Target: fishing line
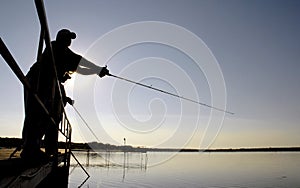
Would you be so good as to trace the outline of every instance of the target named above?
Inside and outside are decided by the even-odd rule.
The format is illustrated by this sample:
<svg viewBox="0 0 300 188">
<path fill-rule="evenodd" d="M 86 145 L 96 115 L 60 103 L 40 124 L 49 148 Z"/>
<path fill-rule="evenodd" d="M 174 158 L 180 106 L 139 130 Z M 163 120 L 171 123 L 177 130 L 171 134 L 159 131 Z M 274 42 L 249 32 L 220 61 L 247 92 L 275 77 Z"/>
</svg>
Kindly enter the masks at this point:
<svg viewBox="0 0 300 188">
<path fill-rule="evenodd" d="M 198 101 L 181 96 L 180 96 L 176 94 L 153 87 L 151 85 L 147 85 L 137 82 L 121 77 L 115 75 L 109 74 L 107 75 L 121 80 L 123 80 L 140 86 L 145 87 L 149 89 L 155 90 L 162 93 L 175 97 L 186 100 L 186 101 L 190 101 L 190 102 L 198 104 L 212 109 L 223 112 L 233 115 L 234 113 L 229 111 L 218 108 L 204 103 L 202 103 Z"/>
<path fill-rule="evenodd" d="M 86 126 L 97 140 L 100 144 L 100 141 L 96 135 L 90 127 L 83 117 L 74 105 L 71 105 L 80 118 L 84 123 Z"/>
</svg>

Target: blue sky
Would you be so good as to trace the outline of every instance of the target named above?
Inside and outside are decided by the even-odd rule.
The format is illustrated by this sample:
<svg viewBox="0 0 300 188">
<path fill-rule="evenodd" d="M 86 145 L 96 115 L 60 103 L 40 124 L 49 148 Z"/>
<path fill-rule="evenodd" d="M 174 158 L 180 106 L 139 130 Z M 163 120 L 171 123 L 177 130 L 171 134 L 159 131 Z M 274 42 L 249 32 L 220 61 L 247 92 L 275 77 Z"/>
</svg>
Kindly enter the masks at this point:
<svg viewBox="0 0 300 188">
<path fill-rule="evenodd" d="M 206 103 L 211 103 L 210 86 L 203 70 L 198 69 L 194 62 L 187 55 L 175 48 L 161 44 L 145 43 L 131 46 L 118 53 L 108 62 L 97 61 L 104 52 L 95 53 L 99 45 L 97 41 L 106 34 L 119 27 L 137 22 L 152 21 L 174 24 L 184 28 L 198 37 L 206 44 L 218 62 L 226 88 L 227 109 L 233 111 L 235 115 L 225 115 L 224 120 L 214 132 L 215 139 L 210 140 L 211 147 L 241 147 L 300 146 L 300 137 L 296 134 L 300 132 L 300 84 L 300 43 L 300 2 L 283 0 L 263 1 L 228 0 L 224 1 L 145 1 L 132 0 L 124 1 L 76 1 L 44 1 L 51 35 L 54 40 L 57 31 L 62 28 L 68 28 L 76 32 L 77 36 L 70 48 L 101 66 L 107 65 L 112 73 L 120 74 L 126 70 L 139 73 L 135 75 L 125 75 L 133 80 L 137 75 L 146 75 L 150 77 L 141 81 L 168 91 L 176 92 L 178 88 L 187 87 L 181 91 Z M 209 109 L 203 108 L 145 89 L 134 87 L 111 78 L 99 79 L 95 76 L 84 77 L 77 74 L 66 86 L 68 94 L 74 98 L 77 106 L 87 120 L 101 142 L 117 144 L 121 144 L 125 136 L 128 144 L 152 147 L 199 147 L 205 132 L 205 126 L 209 120 Z M 35 61 L 40 28 L 34 2 L 2 1 L 0 9 L 1 36 L 25 74 Z M 22 85 L 3 60 L 0 58 L 0 86 L 1 90 L 0 123 L 0 136 L 20 137 L 24 115 Z M 95 140 L 80 121 L 72 109 L 68 107 L 69 116 L 74 125 L 74 141 L 91 141 Z M 118 118 L 112 112 L 121 109 L 117 100 L 127 100 L 131 114 L 118 112 Z M 172 66 L 184 70 L 185 74 L 178 73 L 179 80 L 170 80 L 175 74 L 164 66 L 170 61 Z M 189 87 L 185 84 L 189 79 L 193 82 L 196 95 L 193 94 L 193 87 Z M 161 78 L 151 77 L 152 73 L 161 74 Z M 92 107 L 85 101 L 94 98 Z M 114 44 L 118 44 L 121 40 L 115 39 Z M 129 89 L 129 95 L 126 99 L 128 93 L 122 94 Z M 211 121 L 220 118 L 213 116 Z M 121 124 L 125 122 L 129 128 Z"/>
</svg>

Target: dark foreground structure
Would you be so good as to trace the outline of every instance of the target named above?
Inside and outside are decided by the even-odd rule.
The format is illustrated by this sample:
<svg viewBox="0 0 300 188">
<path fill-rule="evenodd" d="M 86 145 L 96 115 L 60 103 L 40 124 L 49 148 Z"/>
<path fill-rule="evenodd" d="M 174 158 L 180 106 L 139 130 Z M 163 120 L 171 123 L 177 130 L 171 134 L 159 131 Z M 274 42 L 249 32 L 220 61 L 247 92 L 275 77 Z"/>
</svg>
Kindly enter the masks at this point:
<svg viewBox="0 0 300 188">
<path fill-rule="evenodd" d="M 68 182 L 70 162 L 71 155 L 74 159 L 87 175 L 87 179 L 90 177 L 71 151 L 71 138 L 72 128 L 64 110 L 61 122 L 57 129 L 62 134 L 65 139 L 65 148 L 59 153 L 46 160 L 38 162 L 34 164 L 30 164 L 14 154 L 23 149 L 21 145 L 10 155 L 9 154 L 2 160 L 0 160 L 0 188 L 5 187 L 68 187 Z M 46 48 L 50 49 L 50 53 L 52 56 L 52 70 L 53 80 L 51 84 L 52 86 L 52 91 L 54 92 L 59 90 L 57 80 L 57 74 L 54 60 L 49 31 L 46 16 L 43 0 L 35 0 L 35 3 L 41 27 L 37 59 L 40 59 L 42 52 L 44 43 L 46 44 Z M 10 52 L 0 37 L 0 53 L 11 69 L 21 82 L 25 89 L 29 91 L 45 113 L 49 117 L 49 121 L 55 126 L 55 122 L 51 115 L 51 109 L 47 109 L 37 94 L 36 95 L 28 81 Z"/>
<path fill-rule="evenodd" d="M 68 181 L 69 167 L 63 164 L 64 158 L 64 154 L 58 156 L 57 161 L 51 160 L 43 164 L 32 166 L 26 163 L 20 158 L 13 158 L 5 160 L 1 160 L 0 163 L 1 172 L 0 173 L 0 187 L 56 187 L 60 187 L 64 188 L 68 187 Z"/>
</svg>

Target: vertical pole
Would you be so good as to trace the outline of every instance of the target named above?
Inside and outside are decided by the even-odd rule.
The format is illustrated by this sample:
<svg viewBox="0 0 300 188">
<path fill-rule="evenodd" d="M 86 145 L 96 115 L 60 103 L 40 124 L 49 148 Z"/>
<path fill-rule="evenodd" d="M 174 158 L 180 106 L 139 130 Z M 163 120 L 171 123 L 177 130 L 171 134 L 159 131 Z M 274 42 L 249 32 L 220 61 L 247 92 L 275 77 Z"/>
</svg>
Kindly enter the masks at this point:
<svg viewBox="0 0 300 188">
<path fill-rule="evenodd" d="M 68 137 L 67 135 L 68 140 L 67 144 L 68 142 L 68 152 L 67 157 L 68 155 L 67 161 L 67 165 L 69 168 L 70 164 L 70 160 L 72 152 L 71 151 L 71 137 L 72 131 L 71 126 L 67 126 L 69 127 Z"/>
<path fill-rule="evenodd" d="M 39 62 L 41 60 L 43 48 L 44 39 L 45 33 L 44 28 L 41 27 L 40 35 L 39 42 L 38 50 L 37 57 L 37 62 Z"/>
<path fill-rule="evenodd" d="M 90 154 L 90 149 L 87 150 L 87 155 L 86 162 L 87 168 L 89 166 L 89 162 Z"/>
<path fill-rule="evenodd" d="M 35 4 L 37 9 L 38 14 L 41 27 L 44 32 L 44 37 L 43 37 L 45 41 L 46 47 L 49 50 L 51 59 L 52 69 L 53 70 L 49 70 L 52 74 L 52 81 L 51 85 L 52 89 L 51 94 L 51 102 L 48 110 L 49 110 L 51 116 L 53 115 L 54 105 L 54 101 L 55 91 L 57 88 L 60 92 L 60 88 L 57 82 L 57 74 L 56 70 L 55 61 L 52 48 L 49 30 L 48 27 L 46 15 L 44 5 L 43 0 L 35 0 Z"/>
</svg>

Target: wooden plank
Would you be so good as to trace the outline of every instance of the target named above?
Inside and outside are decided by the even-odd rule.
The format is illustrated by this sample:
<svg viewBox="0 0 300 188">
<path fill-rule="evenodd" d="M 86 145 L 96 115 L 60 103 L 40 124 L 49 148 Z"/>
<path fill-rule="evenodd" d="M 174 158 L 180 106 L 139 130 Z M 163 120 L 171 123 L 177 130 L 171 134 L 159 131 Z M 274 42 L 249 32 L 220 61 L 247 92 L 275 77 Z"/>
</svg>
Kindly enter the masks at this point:
<svg viewBox="0 0 300 188">
<path fill-rule="evenodd" d="M 57 164 L 61 164 L 63 162 L 64 158 L 64 154 L 59 154 L 57 163 L 53 161 L 51 161 L 43 165 L 41 165 L 34 167 L 28 167 L 24 162 L 22 159 L 18 158 L 7 160 L 1 160 L 0 163 L 1 172 L 0 177 L 0 188 L 5 187 L 35 187 L 41 183 L 41 182 L 47 178 L 50 173 L 55 173 L 58 168 Z M 64 168 L 68 169 L 68 166 Z"/>
<path fill-rule="evenodd" d="M 26 170 L 18 176 L 17 177 L 14 181 L 10 182 L 8 186 L 13 188 L 16 187 L 35 187 L 44 179 L 49 175 L 52 170 L 53 166 L 53 163 L 51 162 L 39 167 L 33 168 L 28 169 Z"/>
</svg>

